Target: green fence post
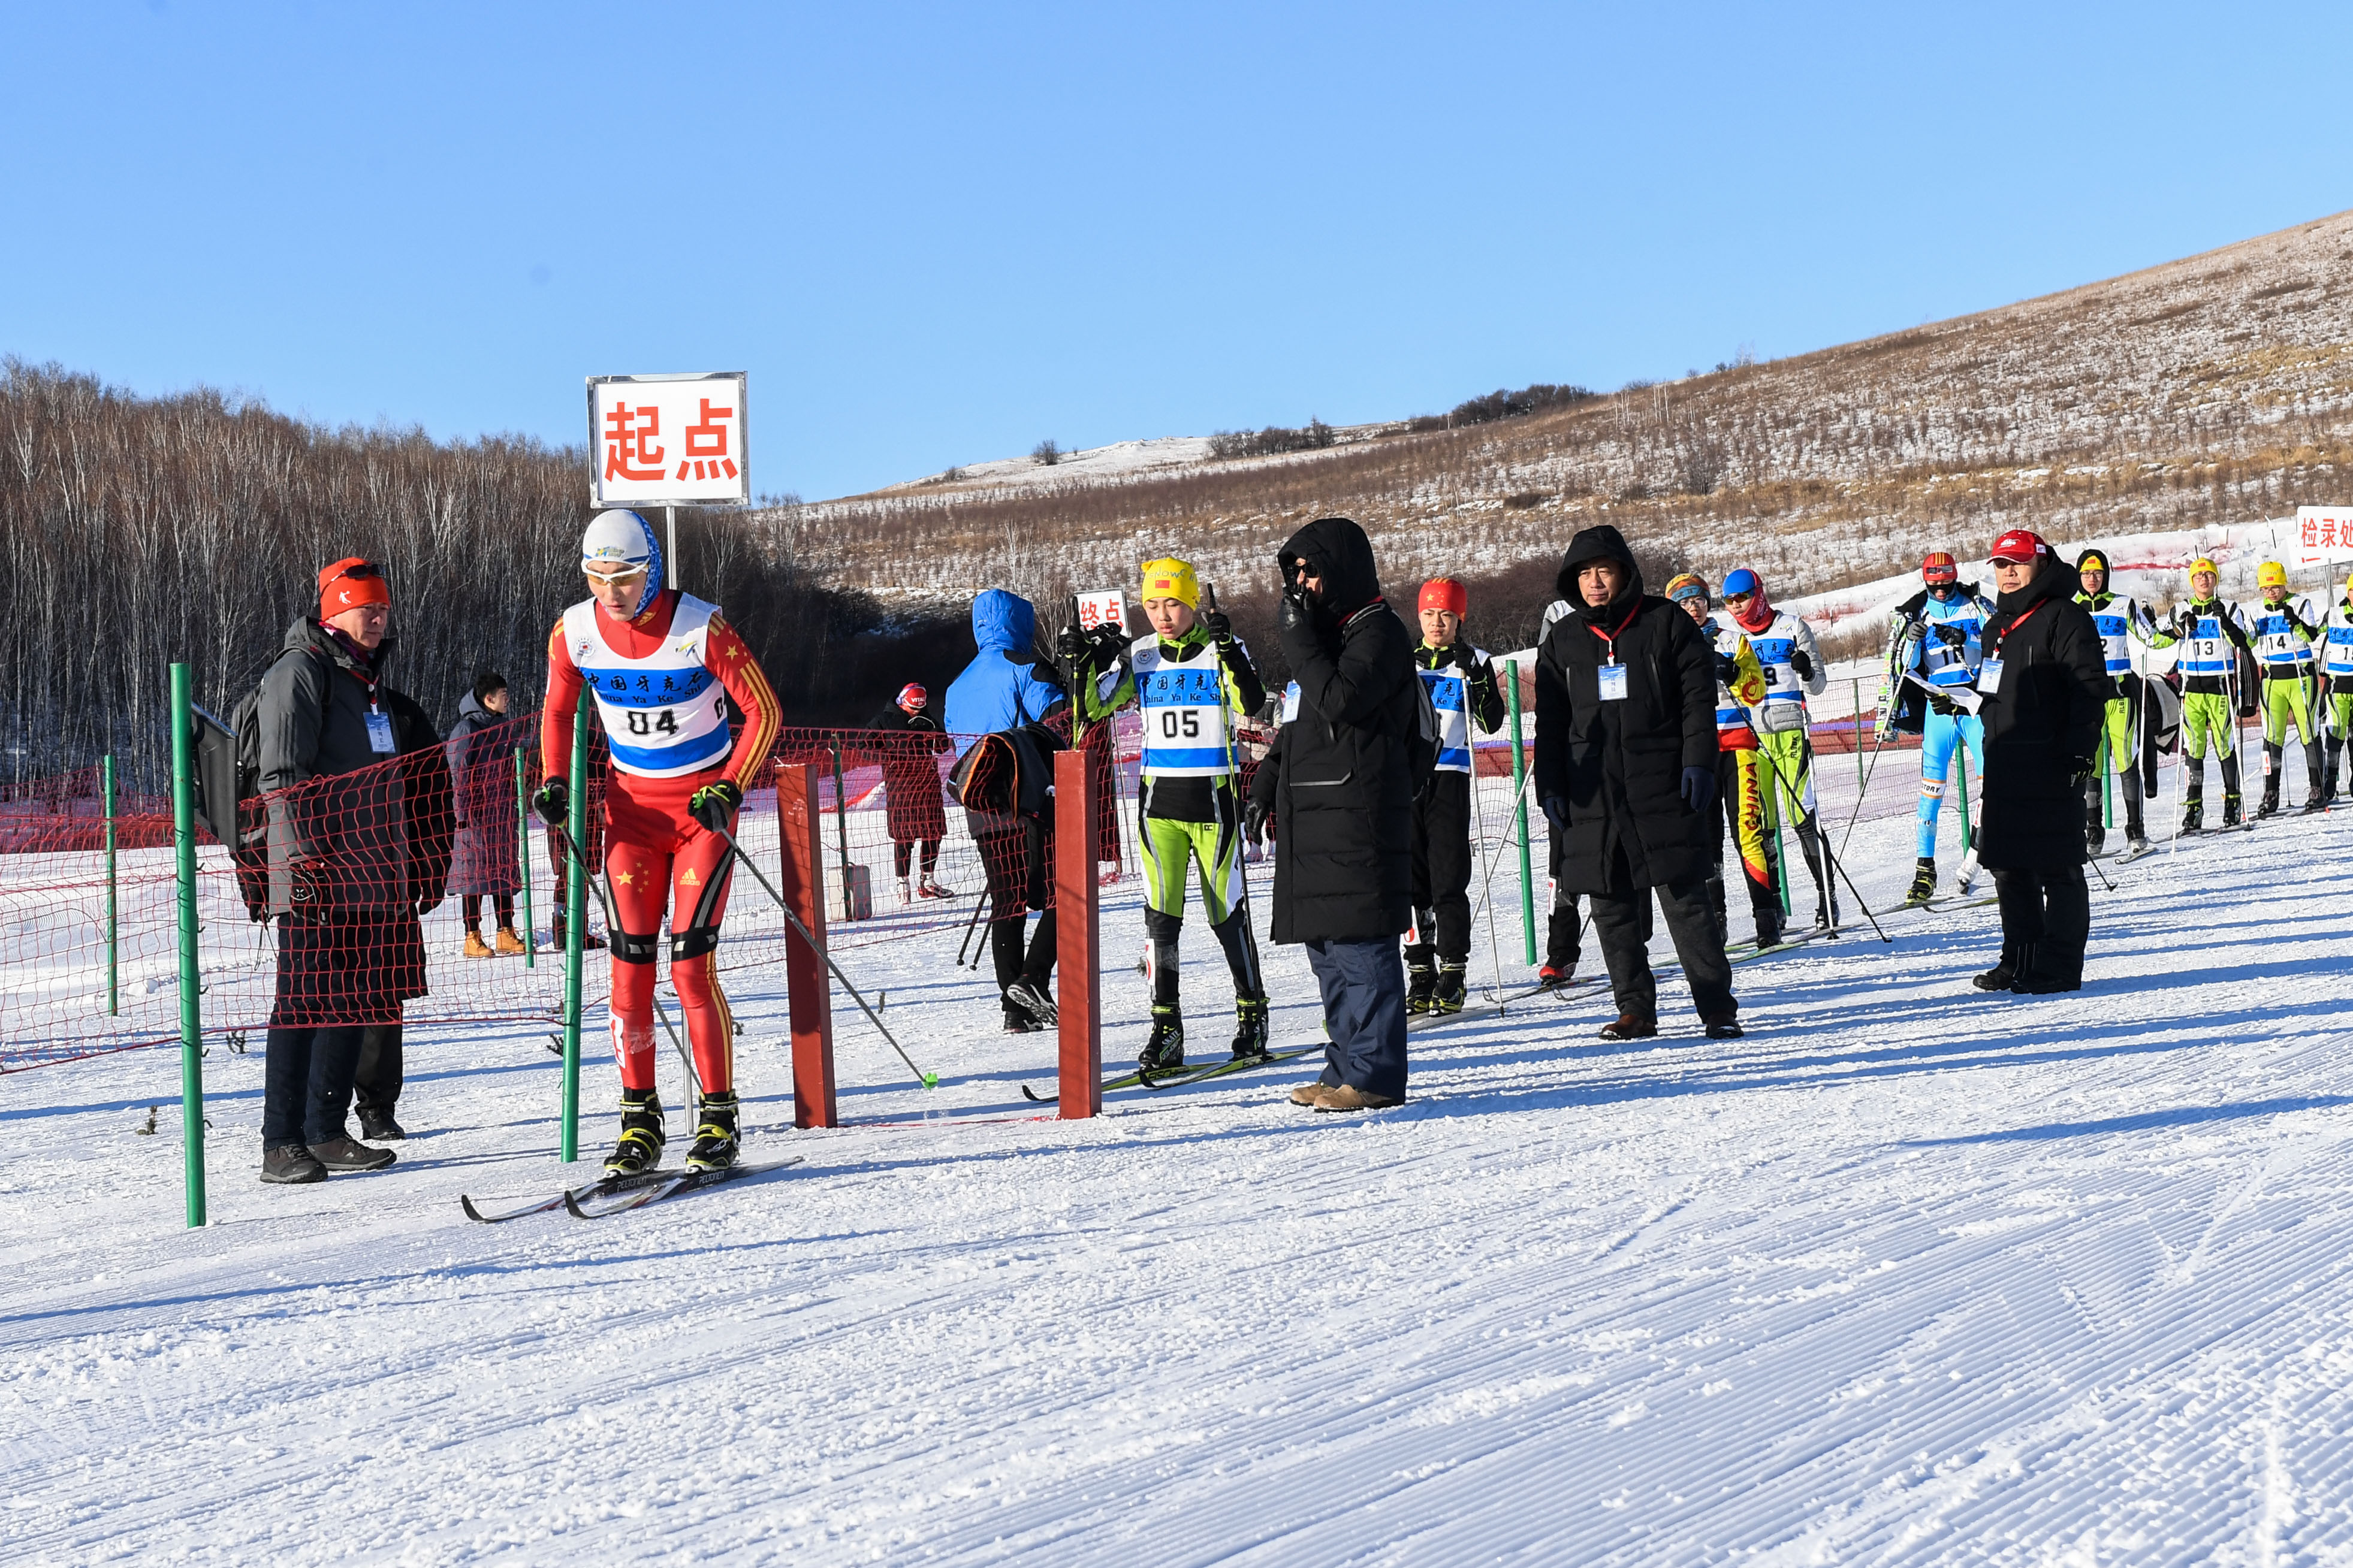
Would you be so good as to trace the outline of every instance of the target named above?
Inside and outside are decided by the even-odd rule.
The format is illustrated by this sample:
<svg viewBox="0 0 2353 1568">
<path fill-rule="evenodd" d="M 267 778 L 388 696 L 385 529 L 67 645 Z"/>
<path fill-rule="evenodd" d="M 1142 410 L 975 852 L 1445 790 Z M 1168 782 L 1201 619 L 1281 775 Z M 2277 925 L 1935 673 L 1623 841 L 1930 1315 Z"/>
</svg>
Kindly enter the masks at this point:
<svg viewBox="0 0 2353 1568">
<path fill-rule="evenodd" d="M 535 968 L 536 956 L 535 917 L 532 889 L 531 823 L 533 819 L 526 780 L 526 761 L 522 746 L 519 743 L 514 753 L 518 816 L 518 860 L 522 910 L 527 968 Z"/>
<path fill-rule="evenodd" d="M 1973 845 L 1973 834 L 1969 811 L 1966 751 L 1957 745 L 1953 752 L 1961 831 L 1962 856 L 1966 858 Z"/>
<path fill-rule="evenodd" d="M 176 868 L 184 1138 L 184 1180 L 187 1226 L 199 1228 L 206 1223 L 205 1180 L 200 989 L 194 802 L 193 742 L 189 666 L 176 662 L 170 667 L 173 797 Z"/>
<path fill-rule="evenodd" d="M 2099 773 L 2101 780 L 2103 820 L 2104 828 L 2113 828 L 2115 823 L 2113 792 L 2110 777 L 2108 734 L 2104 718 L 2099 747 Z"/>
<path fill-rule="evenodd" d="M 119 1015 L 119 925 L 117 801 L 114 759 L 110 752 L 102 760 L 101 777 L 105 821 L 104 841 L 107 885 L 106 914 L 107 985 L 110 1016 Z"/>
<path fill-rule="evenodd" d="M 1515 660 L 1504 662 L 1507 689 L 1519 866 L 1519 874 L 1525 954 L 1524 962 L 1533 966 L 1538 960 L 1529 836 L 1529 818 L 1525 790 L 1525 758 L 1524 753 L 1522 705 L 1519 672 Z"/>
<path fill-rule="evenodd" d="M 560 1136 L 560 1160 L 568 1163 L 577 1159 L 578 1111 L 580 1076 L 583 953 L 586 921 L 586 868 L 567 861 L 565 895 L 567 923 L 565 957 L 563 1095 Z M 575 709 L 569 782 L 570 792 L 568 829 L 573 846 L 584 858 L 586 851 L 586 797 L 587 703 L 584 699 Z"/>
<path fill-rule="evenodd" d="M 1862 748 L 1861 744 L 1862 710 L 1860 699 L 1860 679 L 1852 677 L 1852 702 L 1850 743 L 1854 754 L 1858 774 L 1858 796 L 1859 800 L 1867 781 Z"/>
</svg>

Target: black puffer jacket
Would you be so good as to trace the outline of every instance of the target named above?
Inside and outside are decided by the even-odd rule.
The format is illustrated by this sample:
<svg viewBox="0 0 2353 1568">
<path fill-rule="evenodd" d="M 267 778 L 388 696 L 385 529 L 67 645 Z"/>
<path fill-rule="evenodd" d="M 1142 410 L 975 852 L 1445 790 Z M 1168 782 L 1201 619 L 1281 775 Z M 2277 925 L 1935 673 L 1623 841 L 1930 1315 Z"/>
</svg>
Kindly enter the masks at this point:
<svg viewBox="0 0 2353 1568">
<path fill-rule="evenodd" d="M 1567 829 L 1557 828 L 1561 885 L 1571 892 L 1624 891 L 1610 880 L 1616 851 L 1622 848 L 1634 889 L 1683 883 L 1706 875 L 1715 862 L 1716 824 L 1711 812 L 1690 810 L 1680 795 L 1683 769 L 1700 766 L 1714 774 L 1717 757 L 1713 650 L 1690 617 L 1662 598 L 1644 594 L 1639 569 L 1617 529 L 1605 525 L 1577 533 L 1563 559 L 1556 591 L 1578 608 L 1556 621 L 1540 647 L 1535 673 L 1535 788 L 1539 801 L 1567 802 Z M 1585 605 L 1575 581 L 1579 565 L 1606 557 L 1622 564 L 1627 579 L 1611 604 L 1598 610 Z M 1621 700 L 1601 701 L 1599 672 L 1610 645 L 1602 634 L 1614 638 L 1615 659 L 1627 668 L 1627 696 Z"/>
<path fill-rule="evenodd" d="M 2084 864 L 2086 855 L 2084 791 L 2073 780 L 2076 760 L 2095 757 L 2110 681 L 2097 629 L 2087 609 L 2073 601 L 2076 575 L 2054 558 L 2045 558 L 2034 578 L 2016 593 L 2001 595 L 1981 637 L 1987 658 L 2000 658 L 2001 677 L 1980 708 L 1986 752 L 1982 816 L 1978 837 L 1980 863 L 1990 869 L 2057 870 Z"/>
<path fill-rule="evenodd" d="M 1420 725 L 1410 634 L 1381 596 L 1371 545 L 1360 527 L 1345 518 L 1324 518 L 1307 524 L 1284 545 L 1278 559 L 1287 584 L 1294 563 L 1307 563 L 1323 581 L 1323 595 L 1308 626 L 1282 628 L 1280 642 L 1302 692 L 1298 715 L 1281 732 L 1281 759 L 1275 783 L 1276 843 L 1271 939 L 1278 942 L 1374 941 L 1397 936 L 1411 924 L 1411 808 L 1415 788 L 1409 746 Z"/>
<path fill-rule="evenodd" d="M 269 915 L 338 910 L 413 908 L 419 900 L 440 900 L 453 848 L 455 816 L 450 775 L 439 737 L 421 708 L 381 681 L 391 646 L 386 642 L 367 659 L 307 616 L 289 626 L 280 657 L 262 679 L 259 709 L 260 786 L 268 797 Z M 392 732 L 391 752 L 375 750 L 368 724 L 372 699 Z M 304 899 L 296 900 L 293 867 L 305 863 Z"/>
</svg>

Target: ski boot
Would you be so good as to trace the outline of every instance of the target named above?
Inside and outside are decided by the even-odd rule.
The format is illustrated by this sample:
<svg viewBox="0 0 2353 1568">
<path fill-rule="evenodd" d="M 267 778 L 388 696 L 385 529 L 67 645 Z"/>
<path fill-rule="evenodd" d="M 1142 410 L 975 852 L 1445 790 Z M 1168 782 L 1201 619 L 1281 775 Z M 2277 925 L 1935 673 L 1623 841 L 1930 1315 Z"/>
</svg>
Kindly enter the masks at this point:
<svg viewBox="0 0 2353 1568">
<path fill-rule="evenodd" d="M 909 879 L 902 877 L 898 879 L 899 905 L 905 907 L 912 903 L 913 895 L 913 887 Z"/>
<path fill-rule="evenodd" d="M 1915 877 L 1904 900 L 1906 906 L 1918 906 L 1927 902 L 1936 896 L 1936 870 L 1934 857 L 1924 857 L 1917 859 Z"/>
<path fill-rule="evenodd" d="M 1231 1049 L 1231 1058 L 1238 1061 L 1264 1059 L 1269 1050 L 1269 1030 L 1268 1004 L 1264 997 L 1239 997 L 1236 1004 L 1238 1025 Z"/>
<path fill-rule="evenodd" d="M 603 1164 L 606 1176 L 631 1176 L 658 1165 L 666 1140 L 664 1115 L 656 1089 L 637 1090 L 623 1089 L 620 1102 L 622 1130 L 615 1149 Z"/>
<path fill-rule="evenodd" d="M 2267 779 L 2258 805 L 2253 815 L 2255 820 L 2259 820 L 2277 815 L 2280 807 L 2280 787 L 2279 775 L 2275 773 Z"/>
<path fill-rule="evenodd" d="M 2135 831 L 2128 834 L 2126 841 L 2126 858 L 2137 858 L 2148 853 L 2151 847 L 2149 841 L 2143 832 Z"/>
<path fill-rule="evenodd" d="M 1428 1010 L 1430 1014 L 1443 1016 L 1461 1013 L 1466 1000 L 1465 966 L 1461 963 L 1442 960 L 1438 971 L 1435 987 L 1430 996 Z"/>
<path fill-rule="evenodd" d="M 721 1091 L 702 1097 L 696 1140 L 685 1162 L 691 1171 L 722 1171 L 734 1164 L 738 1158 L 738 1100 L 733 1091 Z"/>
<path fill-rule="evenodd" d="M 2225 829 L 2239 826 L 2242 821 L 2242 798 L 2237 793 L 2226 793 L 2224 797 L 2222 825 Z"/>
<path fill-rule="evenodd" d="M 1146 1043 L 1138 1059 L 1139 1067 L 1147 1074 L 1177 1071 L 1184 1067 L 1184 1032 L 1179 1008 L 1155 1003 L 1152 1008 L 1152 1027 Z"/>
<path fill-rule="evenodd" d="M 1048 986 L 1044 982 L 1020 978 L 1006 986 L 1003 998 L 1009 1007 L 1022 1008 L 1040 1026 L 1050 1026 L 1058 1024 L 1058 1011 Z"/>
<path fill-rule="evenodd" d="M 917 896 L 925 899 L 944 899 L 955 896 L 953 890 L 946 888 L 937 880 L 935 877 L 927 873 L 921 879 L 916 889 Z"/>
<path fill-rule="evenodd" d="M 2178 833 L 2184 837 L 2199 835 L 2202 832 L 2202 800 L 2192 798 L 2186 803 Z"/>
<path fill-rule="evenodd" d="M 1574 981 L 1575 964 L 1572 961 L 1564 963 L 1548 962 L 1538 969 L 1537 981 L 1540 989 L 1552 990 L 1563 988 Z"/>
<path fill-rule="evenodd" d="M 1437 980 L 1436 971 L 1428 962 L 1409 959 L 1408 965 L 1409 985 L 1406 1005 L 1408 1016 L 1421 1016 L 1431 1012 Z"/>
<path fill-rule="evenodd" d="M 1785 934 L 1785 922 L 1778 907 L 1769 906 L 1757 913 L 1757 951 L 1761 952 L 1781 945 Z"/>
<path fill-rule="evenodd" d="M 2320 790 L 2316 786 L 2308 793 L 2306 801 L 2298 810 L 2299 815 L 2308 815 L 2321 812 L 2326 809 L 2327 801 Z"/>
</svg>

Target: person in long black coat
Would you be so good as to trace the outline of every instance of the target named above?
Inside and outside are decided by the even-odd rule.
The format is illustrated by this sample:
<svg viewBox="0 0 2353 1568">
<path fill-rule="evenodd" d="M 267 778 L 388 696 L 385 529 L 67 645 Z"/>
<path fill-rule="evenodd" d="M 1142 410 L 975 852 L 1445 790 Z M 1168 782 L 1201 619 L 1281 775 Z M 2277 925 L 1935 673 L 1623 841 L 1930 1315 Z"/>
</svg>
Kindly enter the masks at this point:
<svg viewBox="0 0 2353 1568">
<path fill-rule="evenodd" d="M 1315 520 L 1293 534 L 1277 555 L 1283 588 L 1276 616 L 1279 642 L 1299 686 L 1298 713 L 1282 726 L 1271 784 L 1276 829 L 1271 941 L 1304 944 L 1321 991 L 1330 1042 L 1321 1079 L 1293 1090 L 1293 1101 L 1330 1111 L 1373 1109 L 1402 1102 L 1407 1084 L 1405 983 L 1398 938 L 1410 925 L 1413 756 L 1420 728 L 1419 685 L 1405 624 L 1382 597 L 1370 542 L 1354 521 L 1336 517 Z"/>
<path fill-rule="evenodd" d="M 2079 990 L 2089 929 L 2083 803 L 2084 781 L 2093 777 L 2109 682 L 2099 633 L 2088 611 L 2073 600 L 2077 579 L 2037 533 L 2016 529 L 2000 536 L 1991 555 L 1999 597 L 1980 637 L 1986 658 L 1977 678 L 1986 755 L 1978 842 L 1980 863 L 1994 874 L 2003 925 L 2003 949 L 1997 965 L 1974 980 L 1979 989 L 2035 994 Z"/>
<path fill-rule="evenodd" d="M 1644 589 L 1639 567 L 1617 529 L 1607 524 L 1578 532 L 1563 556 L 1556 589 L 1575 608 L 1556 623 L 1540 646 L 1535 674 L 1535 789 L 1556 836 L 1562 888 L 1590 896 L 1594 930 L 1609 972 L 1620 1016 L 1601 1033 L 1620 1040 L 1656 1035 L 1656 980 L 1646 957 L 1654 890 L 1709 1036 L 1739 1037 L 1729 963 L 1715 936 L 1708 881 L 1716 869 L 1719 836 L 1712 812 L 1717 757 L 1713 649 L 1687 615 Z"/>
</svg>

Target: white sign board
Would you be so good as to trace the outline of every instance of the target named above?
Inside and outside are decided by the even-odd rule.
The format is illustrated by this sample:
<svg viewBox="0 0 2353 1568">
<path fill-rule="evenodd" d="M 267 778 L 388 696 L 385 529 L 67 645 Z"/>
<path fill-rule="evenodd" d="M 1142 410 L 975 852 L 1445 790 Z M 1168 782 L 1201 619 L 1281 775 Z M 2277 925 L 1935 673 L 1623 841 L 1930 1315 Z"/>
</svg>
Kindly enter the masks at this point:
<svg viewBox="0 0 2353 1568">
<path fill-rule="evenodd" d="M 2298 565 L 2305 566 L 2322 564 L 2342 556 L 2353 556 L 2353 508 L 2299 506 L 2296 516 Z"/>
<path fill-rule="evenodd" d="M 1113 589 L 1078 595 L 1079 625 L 1083 631 L 1091 632 L 1105 624 L 1118 627 L 1124 634 L 1127 631 L 1123 591 Z"/>
<path fill-rule="evenodd" d="M 587 377 L 593 502 L 597 507 L 745 504 L 750 499 L 745 373 Z"/>
</svg>

